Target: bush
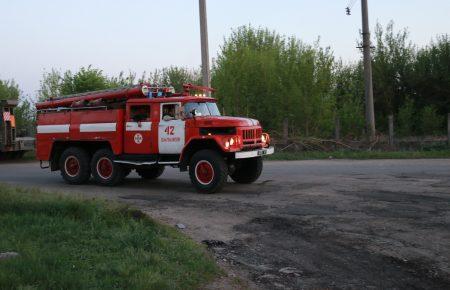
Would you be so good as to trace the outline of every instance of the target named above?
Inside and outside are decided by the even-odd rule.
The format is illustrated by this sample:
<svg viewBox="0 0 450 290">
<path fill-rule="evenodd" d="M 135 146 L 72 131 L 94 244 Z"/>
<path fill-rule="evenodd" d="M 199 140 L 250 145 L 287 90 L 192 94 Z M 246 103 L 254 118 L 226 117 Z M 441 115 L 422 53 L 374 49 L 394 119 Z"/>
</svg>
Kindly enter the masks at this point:
<svg viewBox="0 0 450 290">
<path fill-rule="evenodd" d="M 424 135 L 439 135 L 443 133 L 443 130 L 444 118 L 438 114 L 437 109 L 437 108 L 431 105 L 427 106 L 425 106 L 422 110 L 420 116 L 420 128 L 421 128 L 420 132 Z"/>
<path fill-rule="evenodd" d="M 20 92 L 18 84 L 13 80 L 0 80 L 0 100 L 16 100 L 19 98 Z"/>
</svg>

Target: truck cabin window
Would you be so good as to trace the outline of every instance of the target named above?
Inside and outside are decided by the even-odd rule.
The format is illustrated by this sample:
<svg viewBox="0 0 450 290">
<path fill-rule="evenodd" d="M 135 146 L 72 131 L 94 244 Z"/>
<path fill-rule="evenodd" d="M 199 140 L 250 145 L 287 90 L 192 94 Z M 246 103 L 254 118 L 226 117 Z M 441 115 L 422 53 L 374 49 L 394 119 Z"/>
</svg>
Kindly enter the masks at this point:
<svg viewBox="0 0 450 290">
<path fill-rule="evenodd" d="M 148 120 L 150 119 L 150 106 L 146 105 L 141 105 L 137 106 L 131 106 L 130 109 L 130 119 L 136 122 L 138 122 Z"/>
<path fill-rule="evenodd" d="M 178 104 L 164 104 L 162 107 L 162 120 L 166 121 L 182 119 L 184 118 L 183 114 L 181 114 L 180 105 Z"/>
<path fill-rule="evenodd" d="M 219 116 L 221 115 L 216 103 L 214 102 L 189 102 L 184 105 L 184 113 L 186 118 L 193 118 L 195 113 L 195 117 L 202 116 Z"/>
</svg>

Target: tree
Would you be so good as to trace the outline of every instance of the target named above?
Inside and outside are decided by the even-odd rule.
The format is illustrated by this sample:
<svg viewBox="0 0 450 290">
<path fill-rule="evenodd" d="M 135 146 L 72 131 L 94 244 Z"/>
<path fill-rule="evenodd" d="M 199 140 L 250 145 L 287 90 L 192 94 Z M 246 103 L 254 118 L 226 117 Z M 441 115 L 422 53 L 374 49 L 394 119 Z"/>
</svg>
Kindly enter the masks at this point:
<svg viewBox="0 0 450 290">
<path fill-rule="evenodd" d="M 106 89 L 116 85 L 123 84 L 126 80 L 121 73 L 118 78 L 109 79 L 104 75 L 102 70 L 94 68 L 91 65 L 86 68 L 81 66 L 80 70 L 73 74 L 69 69 L 63 73 L 53 68 L 50 73 L 44 73 L 40 84 L 39 99 L 42 100 L 52 97 L 86 92 L 91 91 Z"/>
<path fill-rule="evenodd" d="M 412 75 L 416 49 L 408 39 L 410 33 L 405 29 L 395 32 L 394 25 L 392 21 L 384 28 L 378 23 L 375 30 L 376 46 L 374 51 L 373 62 L 374 101 L 378 126 L 381 130 L 387 130 L 387 116 L 393 114 L 397 114 L 399 109 L 408 97 L 412 96 L 411 77 Z"/>
<path fill-rule="evenodd" d="M 233 31 L 231 36 L 227 38 L 219 53 L 217 60 L 213 65 L 212 74 L 212 84 L 217 90 L 217 95 L 221 107 L 228 114 L 241 115 L 258 118 L 267 129 L 280 130 L 284 119 L 288 119 L 294 134 L 324 136 L 331 135 L 333 125 L 334 97 L 332 93 L 332 72 L 334 60 L 331 50 L 319 48 L 319 41 L 312 45 L 308 45 L 293 37 L 289 38 L 283 37 L 275 32 L 260 28 L 256 29 L 249 26 L 243 26 Z"/>
<path fill-rule="evenodd" d="M 397 119 L 398 127 L 398 134 L 401 136 L 411 136 L 415 128 L 415 126 L 417 122 L 416 114 L 417 114 L 414 101 L 412 99 L 408 98 L 407 98 L 404 103 L 400 106 Z"/>
<path fill-rule="evenodd" d="M 364 84 L 362 63 L 350 64 L 344 65 L 340 60 L 336 65 L 334 73 L 334 88 L 333 93 L 336 99 L 336 113 L 340 121 L 341 131 L 343 136 L 350 136 L 359 137 L 363 132 L 365 126 L 364 91 Z"/>
<path fill-rule="evenodd" d="M 199 85 L 202 83 L 200 71 L 198 70 L 190 70 L 186 68 L 182 67 L 171 66 L 158 70 L 158 69 L 151 73 L 149 77 L 144 77 L 143 80 L 148 82 L 152 84 L 164 86 L 163 85 L 173 86 L 177 92 L 181 92 L 183 89 L 183 84 L 191 83 Z"/>
<path fill-rule="evenodd" d="M 66 95 L 106 89 L 110 87 L 110 83 L 107 77 L 104 75 L 102 70 L 93 68 L 90 66 L 86 67 L 88 68 L 82 67 L 77 73 L 73 74 L 70 70 L 65 73 L 60 88 L 61 94 Z"/>
<path fill-rule="evenodd" d="M 18 100 L 20 93 L 19 87 L 15 81 L 13 80 L 0 80 L 0 100 Z"/>
<path fill-rule="evenodd" d="M 419 50 L 417 56 L 414 66 L 413 84 L 414 96 L 416 102 L 419 107 L 423 107 L 427 105 L 433 105 L 437 111 L 437 113 L 443 115 L 450 112 L 450 39 L 449 35 L 444 35 L 439 37 L 428 46 Z"/>
<path fill-rule="evenodd" d="M 0 80 L 0 100 L 18 100 L 19 104 L 14 110 L 14 114 L 16 122 L 17 132 L 18 136 L 27 135 L 33 132 L 35 116 L 34 106 L 33 103 L 23 96 L 18 84 L 13 80 Z"/>
<path fill-rule="evenodd" d="M 18 106 L 15 108 L 14 113 L 16 121 L 17 133 L 18 136 L 29 136 L 34 134 L 35 130 L 36 115 L 36 111 L 34 105 L 34 103 L 25 97 L 21 97 L 21 99 Z"/>
</svg>

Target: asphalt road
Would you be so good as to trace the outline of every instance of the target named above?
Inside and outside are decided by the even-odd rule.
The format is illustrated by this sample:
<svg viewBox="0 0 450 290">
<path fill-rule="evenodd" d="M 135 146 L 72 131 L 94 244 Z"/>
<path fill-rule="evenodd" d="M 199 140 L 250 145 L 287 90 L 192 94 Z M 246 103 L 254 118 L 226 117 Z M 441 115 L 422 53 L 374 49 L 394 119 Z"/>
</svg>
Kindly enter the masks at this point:
<svg viewBox="0 0 450 290">
<path fill-rule="evenodd" d="M 172 225 L 182 222 L 186 227 L 185 232 L 199 242 L 206 240 L 218 260 L 230 266 L 230 270 L 251 280 L 253 287 L 272 289 L 333 288 L 440 289 L 450 289 L 450 160 L 382 160 L 360 161 L 338 160 L 283 162 L 266 162 L 263 174 L 256 184 L 238 185 L 229 181 L 222 193 L 211 195 L 196 194 L 186 173 L 169 168 L 159 180 L 145 181 L 133 174 L 120 186 L 111 188 L 94 185 L 71 186 L 64 183 L 58 173 L 40 169 L 38 163 L 0 163 L 0 182 L 4 182 L 91 197 L 97 196 L 132 204 L 155 218 Z"/>
</svg>

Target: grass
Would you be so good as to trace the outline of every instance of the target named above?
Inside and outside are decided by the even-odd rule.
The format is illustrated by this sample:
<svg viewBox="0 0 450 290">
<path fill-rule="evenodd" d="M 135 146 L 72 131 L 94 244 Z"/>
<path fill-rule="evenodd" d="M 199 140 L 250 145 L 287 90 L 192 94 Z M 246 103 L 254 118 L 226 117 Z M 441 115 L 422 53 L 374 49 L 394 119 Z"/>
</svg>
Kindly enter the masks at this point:
<svg viewBox="0 0 450 290">
<path fill-rule="evenodd" d="M 342 151 L 324 152 L 316 151 L 294 152 L 277 152 L 273 155 L 267 156 L 267 160 L 300 160 L 331 159 L 329 158 L 335 159 L 408 159 L 440 158 L 450 158 L 450 149 L 448 150 L 415 151 L 396 151 L 392 152 L 386 151 Z"/>
<path fill-rule="evenodd" d="M 24 160 L 31 161 L 35 161 L 36 159 L 36 152 L 34 150 L 26 152 L 22 158 Z"/>
<path fill-rule="evenodd" d="M 155 222 L 138 211 L 100 201 L 72 198 L 0 184 L 0 252 L 14 251 L 20 253 L 19 257 L 7 260 L 0 260 L 0 289 L 186 289 L 196 289 L 216 277 L 220 272 L 213 259 L 206 252 L 204 248 L 173 229 Z"/>
</svg>

